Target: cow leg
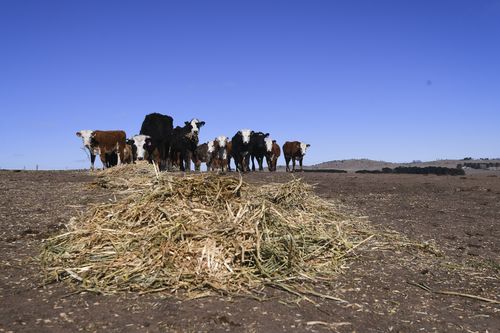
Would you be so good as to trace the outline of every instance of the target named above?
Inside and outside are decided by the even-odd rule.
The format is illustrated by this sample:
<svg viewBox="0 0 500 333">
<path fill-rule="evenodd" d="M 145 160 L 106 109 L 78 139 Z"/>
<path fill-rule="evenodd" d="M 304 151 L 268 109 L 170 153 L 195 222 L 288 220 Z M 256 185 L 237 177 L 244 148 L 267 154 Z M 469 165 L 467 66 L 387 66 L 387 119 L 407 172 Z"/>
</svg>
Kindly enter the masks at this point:
<svg viewBox="0 0 500 333">
<path fill-rule="evenodd" d="M 180 171 L 184 172 L 185 171 L 185 167 L 184 162 L 185 156 L 183 152 L 179 152 L 181 153 L 178 153 L 178 161 L 177 161 L 179 165 Z"/>
<path fill-rule="evenodd" d="M 272 163 L 270 158 L 267 154 L 266 156 L 266 161 L 268 168 L 269 171 L 272 171 L 272 166 L 271 162 Z"/>
<path fill-rule="evenodd" d="M 286 166 L 286 172 L 290 172 L 289 163 L 290 162 L 290 158 L 285 156 Z"/>
<path fill-rule="evenodd" d="M 295 172 L 296 160 L 296 158 L 294 157 L 292 157 L 292 172 Z"/>
<path fill-rule="evenodd" d="M 121 165 L 120 164 L 124 163 L 124 147 L 121 147 L 117 153 L 117 159 L 118 157 L 117 164 L 117 165 Z"/>
<path fill-rule="evenodd" d="M 241 157 L 241 160 L 239 166 L 240 172 L 245 172 L 245 157 L 243 157 L 245 156 Z"/>
<path fill-rule="evenodd" d="M 248 172 L 250 169 L 250 156 L 248 153 L 245 157 L 244 162 L 244 172 Z"/>
<path fill-rule="evenodd" d="M 107 167 L 107 163 L 106 154 L 101 153 L 99 156 L 102 164 L 103 165 L 103 169 L 106 169 Z"/>
<path fill-rule="evenodd" d="M 300 170 L 301 171 L 303 171 L 302 162 L 303 162 L 303 158 L 299 158 Z"/>
<path fill-rule="evenodd" d="M 185 155 L 184 162 L 185 160 L 185 171 L 186 169 L 188 173 L 189 172 L 191 171 L 190 167 L 191 169 L 191 155 L 190 157 L 191 153 L 189 152 L 188 151 Z"/>
<path fill-rule="evenodd" d="M 263 161 L 264 157 L 259 157 L 258 159 L 259 167 L 259 171 L 263 171 Z"/>
<path fill-rule="evenodd" d="M 254 157 L 252 154 L 251 158 L 252 164 L 252 171 L 255 171 L 255 166 Z"/>
<path fill-rule="evenodd" d="M 96 155 L 94 153 L 90 152 L 91 164 L 91 170 L 94 170 L 94 166 Z"/>
<path fill-rule="evenodd" d="M 240 160 L 241 158 L 237 156 L 237 157 L 234 158 L 235 166 L 235 171 L 237 172 L 241 171 L 240 168 Z"/>
<path fill-rule="evenodd" d="M 231 160 L 231 158 L 232 157 L 228 156 L 227 165 L 227 171 L 232 171 L 231 168 L 230 164 Z"/>
</svg>

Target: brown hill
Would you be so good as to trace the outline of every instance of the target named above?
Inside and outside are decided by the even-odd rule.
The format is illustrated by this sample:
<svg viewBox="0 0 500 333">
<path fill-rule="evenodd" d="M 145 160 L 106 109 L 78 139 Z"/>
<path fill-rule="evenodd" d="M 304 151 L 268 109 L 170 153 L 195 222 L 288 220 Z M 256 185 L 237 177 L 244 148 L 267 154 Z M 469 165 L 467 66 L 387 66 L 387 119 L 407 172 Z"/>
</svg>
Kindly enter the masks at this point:
<svg viewBox="0 0 500 333">
<path fill-rule="evenodd" d="M 336 160 L 320 163 L 306 168 L 311 169 L 340 169 L 348 171 L 365 170 L 379 170 L 386 167 L 390 168 L 394 168 L 399 166 L 403 166 L 407 167 L 412 166 L 425 167 L 430 166 L 454 168 L 459 164 L 470 163 L 495 163 L 500 162 L 500 159 L 496 159 L 482 160 L 478 159 L 474 160 L 457 160 L 451 159 L 431 161 L 422 162 L 418 161 L 407 163 L 397 163 L 382 161 L 378 161 L 367 159 L 351 159 L 347 160 Z"/>
</svg>

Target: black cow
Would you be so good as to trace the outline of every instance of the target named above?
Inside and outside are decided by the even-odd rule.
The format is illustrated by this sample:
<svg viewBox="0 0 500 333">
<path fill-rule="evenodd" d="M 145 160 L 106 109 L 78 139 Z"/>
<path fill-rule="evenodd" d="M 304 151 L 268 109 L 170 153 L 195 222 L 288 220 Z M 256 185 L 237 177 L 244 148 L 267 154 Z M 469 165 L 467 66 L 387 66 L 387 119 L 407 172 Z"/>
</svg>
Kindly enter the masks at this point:
<svg viewBox="0 0 500 333">
<path fill-rule="evenodd" d="M 231 141 L 231 154 L 235 162 L 237 172 L 238 171 L 247 172 L 249 168 L 250 150 L 249 152 L 250 140 L 251 136 L 254 132 L 248 129 L 244 129 L 237 132 L 233 137 Z"/>
<path fill-rule="evenodd" d="M 259 166 L 259 171 L 263 171 L 263 161 L 265 156 L 267 152 L 267 148 L 265 139 L 269 137 L 269 133 L 256 132 L 252 132 L 249 147 L 249 151 L 251 156 L 252 164 L 252 171 L 255 171 L 255 165 L 254 158 L 256 158 Z"/>
<path fill-rule="evenodd" d="M 141 127 L 140 134 L 149 136 L 151 144 L 147 145 L 145 148 L 148 153 L 148 159 L 150 163 L 152 163 L 155 149 L 158 149 L 159 159 L 159 167 L 161 171 L 167 169 L 169 162 L 169 154 L 173 129 L 173 118 L 167 115 L 163 115 L 158 113 L 153 113 L 146 116 Z"/>
<path fill-rule="evenodd" d="M 200 121 L 196 118 L 188 122 L 187 120 L 184 127 L 178 127 L 174 128 L 171 140 L 170 159 L 174 162 L 178 163 L 181 171 L 190 171 L 190 167 L 191 159 L 198 145 L 199 139 L 199 130 L 205 123 L 204 121 Z"/>
</svg>

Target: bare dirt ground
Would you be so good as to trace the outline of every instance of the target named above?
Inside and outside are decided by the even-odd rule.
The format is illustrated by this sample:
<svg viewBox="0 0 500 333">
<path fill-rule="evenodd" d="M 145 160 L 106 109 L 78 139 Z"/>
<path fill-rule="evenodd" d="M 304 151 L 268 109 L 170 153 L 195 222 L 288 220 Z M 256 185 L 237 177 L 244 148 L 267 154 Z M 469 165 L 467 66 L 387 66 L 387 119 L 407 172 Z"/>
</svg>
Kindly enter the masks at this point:
<svg viewBox="0 0 500 333">
<path fill-rule="evenodd" d="M 309 173 L 296 175 L 316 185 L 316 192 L 326 198 L 342 201 L 354 211 L 366 216 L 378 230 L 396 230 L 416 242 L 432 242 L 441 252 L 441 256 L 404 247 L 396 251 L 368 245 L 357 251 L 342 275 L 334 277 L 332 284 L 317 287 L 348 302 L 344 303 L 312 297 L 310 302 L 281 291 L 271 291 L 273 298 L 261 302 L 248 298 L 212 297 L 183 302 L 167 293 L 144 295 L 125 293 L 109 296 L 75 292 L 74 288 L 64 283 L 44 284 L 41 269 L 36 259 L 43 239 L 61 232 L 70 218 L 90 204 L 112 199 L 113 194 L 107 190 L 88 187 L 95 177 L 87 172 L 22 172 L 0 171 L 0 332 L 72 332 L 77 331 L 138 332 L 193 331 L 241 331 L 258 332 L 281 331 L 400 332 L 500 332 L 500 305 L 461 296 L 430 293 L 410 283 L 424 283 L 434 290 L 451 291 L 500 300 L 500 173 L 477 173 L 463 177 L 408 175 L 331 174 Z M 246 174 L 245 179 L 251 182 L 285 181 L 293 177 L 288 173 L 265 173 Z"/>
</svg>

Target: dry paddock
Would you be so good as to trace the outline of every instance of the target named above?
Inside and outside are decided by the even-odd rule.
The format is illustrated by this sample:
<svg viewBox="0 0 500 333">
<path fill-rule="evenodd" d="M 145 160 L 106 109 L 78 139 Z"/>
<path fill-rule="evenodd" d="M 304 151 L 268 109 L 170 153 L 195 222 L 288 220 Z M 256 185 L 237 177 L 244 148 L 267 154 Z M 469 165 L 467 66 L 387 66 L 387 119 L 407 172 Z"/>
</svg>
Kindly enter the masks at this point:
<svg viewBox="0 0 500 333">
<path fill-rule="evenodd" d="M 0 326 L 0 332 L 62 332 L 85 331 L 130 332 L 201 331 L 237 331 L 260 332 L 274 331 L 403 332 L 500 332 L 500 305 L 478 299 L 500 300 L 500 172 L 486 172 L 457 177 L 450 176 L 329 174 L 311 173 L 295 174 L 316 185 L 316 192 L 322 197 L 341 201 L 359 214 L 366 216 L 378 230 L 396 230 L 417 243 L 435 244 L 440 251 L 439 255 L 409 248 L 395 251 L 367 246 L 358 250 L 342 274 L 329 285 L 321 286 L 325 291 L 348 301 L 344 303 L 316 298 L 309 302 L 282 291 L 270 290 L 271 298 L 261 302 L 253 299 L 216 296 L 183 302 L 167 293 L 143 295 L 124 293 L 108 296 L 77 292 L 65 283 L 44 285 L 40 268 L 36 260 L 43 239 L 59 233 L 71 216 L 90 205 L 112 199 L 114 195 L 108 190 L 88 186 L 95 176 L 87 172 L 26 172 L 0 171 Z M 282 182 L 291 178 L 291 174 L 263 172 L 245 175 L 245 181 L 259 183 Z M 461 295 L 433 293 L 424 289 L 427 285 L 431 290 L 456 292 Z"/>
</svg>

